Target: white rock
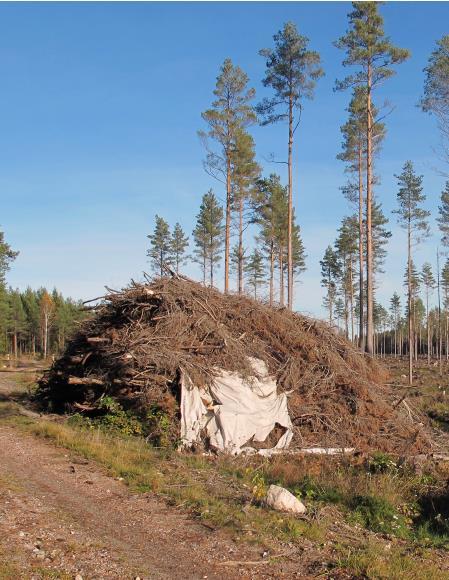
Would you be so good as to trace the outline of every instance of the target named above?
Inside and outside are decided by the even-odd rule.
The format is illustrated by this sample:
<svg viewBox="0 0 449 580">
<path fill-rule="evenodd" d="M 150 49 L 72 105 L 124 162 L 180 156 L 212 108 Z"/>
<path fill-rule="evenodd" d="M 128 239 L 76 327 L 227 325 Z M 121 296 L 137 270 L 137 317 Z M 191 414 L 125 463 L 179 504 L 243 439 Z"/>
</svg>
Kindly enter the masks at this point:
<svg viewBox="0 0 449 580">
<path fill-rule="evenodd" d="M 299 514 L 303 514 L 306 512 L 306 508 L 302 502 L 297 499 L 294 495 L 284 488 L 274 485 L 270 485 L 266 499 L 266 504 L 270 507 L 276 510 L 281 511 Z"/>
</svg>

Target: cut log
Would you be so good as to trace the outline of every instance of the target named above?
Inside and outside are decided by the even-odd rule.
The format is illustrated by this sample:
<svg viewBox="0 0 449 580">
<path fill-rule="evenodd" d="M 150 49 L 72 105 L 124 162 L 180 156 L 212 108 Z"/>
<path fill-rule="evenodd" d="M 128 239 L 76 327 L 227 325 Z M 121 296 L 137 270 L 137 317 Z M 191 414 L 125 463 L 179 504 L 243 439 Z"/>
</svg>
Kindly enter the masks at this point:
<svg viewBox="0 0 449 580">
<path fill-rule="evenodd" d="M 107 337 L 88 337 L 87 340 L 87 342 L 92 344 L 101 343 L 107 343 L 111 342 L 111 339 Z"/>
<path fill-rule="evenodd" d="M 68 384 L 71 385 L 98 385 L 102 386 L 105 384 L 103 380 L 92 377 L 82 377 L 70 376 L 68 379 Z"/>
</svg>

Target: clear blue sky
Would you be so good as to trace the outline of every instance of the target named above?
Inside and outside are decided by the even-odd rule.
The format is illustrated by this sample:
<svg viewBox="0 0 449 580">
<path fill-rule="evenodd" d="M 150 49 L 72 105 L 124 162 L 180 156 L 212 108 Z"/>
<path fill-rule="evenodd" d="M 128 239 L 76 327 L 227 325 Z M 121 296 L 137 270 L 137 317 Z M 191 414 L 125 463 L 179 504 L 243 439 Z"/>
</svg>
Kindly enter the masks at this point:
<svg viewBox="0 0 449 580">
<path fill-rule="evenodd" d="M 333 242 L 341 218 L 351 210 L 338 189 L 345 181 L 343 164 L 335 159 L 340 147 L 339 127 L 345 120 L 349 95 L 333 93 L 334 79 L 343 77 L 342 54 L 331 43 L 345 32 L 350 3 L 56 3 L 0 3 L 0 166 L 1 226 L 10 244 L 21 252 L 7 279 L 12 286 L 55 287 L 76 298 L 89 298 L 102 293 L 105 284 L 118 288 L 148 269 L 145 252 L 155 213 L 191 232 L 202 194 L 211 186 L 222 196 L 221 186 L 206 175 L 201 165 L 204 154 L 196 133 L 202 126 L 200 113 L 210 105 L 218 68 L 227 56 L 247 72 L 260 98 L 265 93 L 261 85 L 265 65 L 257 50 L 272 44 L 272 35 L 290 19 L 310 38 L 310 46 L 321 54 L 326 75 L 319 83 L 314 101 L 306 103 L 295 152 L 295 203 L 306 249 L 308 269 L 297 288 L 296 306 L 299 310 L 322 315 L 319 262 L 327 244 Z M 383 180 L 377 191 L 391 222 L 393 236 L 378 296 L 385 304 L 395 289 L 402 291 L 402 278 L 405 265 L 405 240 L 389 211 L 395 207 L 396 183 L 394 176 L 409 158 L 423 174 L 429 209 L 435 211 L 445 178 L 437 171 L 444 168 L 434 150 L 440 139 L 433 119 L 416 108 L 423 87 L 423 69 L 437 39 L 449 32 L 449 3 L 399 2 L 382 6 L 386 30 L 395 44 L 412 50 L 412 57 L 376 97 L 379 104 L 386 98 L 396 107 L 387 120 L 388 134 L 376 169 Z M 263 161 L 272 152 L 281 159 L 285 154 L 286 126 L 254 128 L 258 156 L 267 173 L 280 168 Z M 417 250 L 416 261 L 419 267 L 426 258 L 434 262 L 437 237 Z M 190 266 L 186 273 L 198 277 L 196 266 Z"/>
</svg>

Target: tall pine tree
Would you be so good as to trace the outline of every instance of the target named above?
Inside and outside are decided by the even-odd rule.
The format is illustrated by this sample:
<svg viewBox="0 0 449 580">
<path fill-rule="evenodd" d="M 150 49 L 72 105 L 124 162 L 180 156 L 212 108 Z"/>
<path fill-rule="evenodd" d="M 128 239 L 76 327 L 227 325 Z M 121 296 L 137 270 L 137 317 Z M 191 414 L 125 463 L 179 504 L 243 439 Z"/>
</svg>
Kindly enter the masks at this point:
<svg viewBox="0 0 449 580">
<path fill-rule="evenodd" d="M 263 49 L 259 52 L 266 60 L 266 72 L 263 81 L 264 86 L 272 89 L 274 93 L 273 98 L 265 98 L 257 107 L 257 112 L 262 116 L 262 125 L 272 124 L 281 121 L 288 121 L 288 205 L 287 228 L 287 262 L 288 284 L 288 307 L 292 310 L 293 302 L 293 281 L 294 277 L 293 254 L 293 151 L 294 137 L 299 124 L 304 98 L 312 98 L 316 82 L 324 74 L 321 66 L 320 57 L 317 52 L 308 50 L 309 38 L 299 34 L 294 23 L 288 21 L 282 29 L 273 36 L 275 47 Z"/>
<path fill-rule="evenodd" d="M 414 243 L 429 235 L 429 228 L 427 219 L 431 213 L 421 207 L 426 198 L 423 192 L 422 181 L 424 177 L 416 175 L 411 161 L 407 161 L 404 166 L 400 175 L 397 175 L 399 189 L 397 195 L 398 209 L 394 211 L 398 216 L 398 222 L 407 234 L 407 273 L 408 307 L 409 345 L 409 384 L 412 385 L 413 379 L 413 351 L 412 346 L 414 342 L 414 334 L 412 312 L 413 288 L 413 256 L 412 251 Z"/>
<path fill-rule="evenodd" d="M 153 270 L 162 276 L 164 275 L 164 265 L 170 265 L 172 261 L 172 250 L 170 229 L 168 224 L 161 216 L 155 215 L 155 225 L 153 233 L 147 236 L 150 241 L 150 247 L 147 252 L 147 256 L 150 258 Z"/>
<path fill-rule="evenodd" d="M 213 102 L 211 108 L 202 113 L 202 117 L 208 126 L 207 132 L 201 131 L 199 133 L 206 147 L 207 155 L 204 166 L 207 172 L 215 178 L 224 183 L 226 188 L 225 255 L 224 290 L 228 293 L 229 287 L 230 247 L 232 200 L 232 167 L 233 155 L 236 149 L 236 141 L 241 131 L 246 127 L 256 122 L 256 116 L 250 103 L 255 95 L 254 89 L 248 87 L 248 78 L 241 68 L 233 65 L 231 59 L 226 59 L 223 64 L 218 75 L 214 92 L 216 98 Z M 218 144 L 218 151 L 211 150 L 208 143 L 208 137 Z"/>
<path fill-rule="evenodd" d="M 374 276 L 372 231 L 373 141 L 373 129 L 376 121 L 373 114 L 373 91 L 382 83 L 393 75 L 395 71 L 390 67 L 401 63 L 408 58 L 410 52 L 393 46 L 383 29 L 383 19 L 378 12 L 378 3 L 367 1 L 352 2 L 353 10 L 348 16 L 349 22 L 349 28 L 345 35 L 336 42 L 336 46 L 346 51 L 346 56 L 343 62 L 344 66 L 356 67 L 356 73 L 347 76 L 343 81 L 337 83 L 337 89 L 342 90 L 349 88 L 362 87 L 366 93 L 366 243 L 367 250 L 366 271 L 367 297 L 367 326 L 366 349 L 369 353 L 373 353 L 373 322 Z"/>
<path fill-rule="evenodd" d="M 203 274 L 203 283 L 206 284 L 207 274 L 209 275 L 209 281 L 211 288 L 214 284 L 214 273 L 216 265 L 220 262 L 223 243 L 223 210 L 212 190 L 209 190 L 208 193 L 204 194 L 197 218 L 196 226 L 193 232 L 193 236 L 195 247 L 194 255 L 196 261 L 200 264 Z"/>
<path fill-rule="evenodd" d="M 173 230 L 170 243 L 171 256 L 176 273 L 179 274 L 179 270 L 181 266 L 185 264 L 187 260 L 186 252 L 189 244 L 189 238 L 185 234 L 180 224 L 176 223 Z"/>
</svg>

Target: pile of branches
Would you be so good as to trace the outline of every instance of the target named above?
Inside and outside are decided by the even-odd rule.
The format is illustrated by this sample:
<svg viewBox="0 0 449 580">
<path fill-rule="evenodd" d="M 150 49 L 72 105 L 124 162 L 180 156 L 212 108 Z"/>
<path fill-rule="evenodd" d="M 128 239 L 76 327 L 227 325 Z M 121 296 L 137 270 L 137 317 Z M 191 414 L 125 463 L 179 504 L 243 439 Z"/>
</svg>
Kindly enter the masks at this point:
<svg viewBox="0 0 449 580">
<path fill-rule="evenodd" d="M 294 425 L 293 447 L 315 446 L 354 447 L 361 450 L 376 449 L 401 453 L 411 453 L 428 449 L 429 443 L 419 426 L 394 403 L 394 396 L 384 384 L 386 375 L 376 362 L 361 353 L 326 324 L 282 308 L 274 308 L 244 296 L 226 295 L 187 279 L 176 277 L 165 277 L 143 284 L 133 283 L 122 291 L 110 291 L 93 310 L 92 316 L 83 322 L 63 354 L 40 381 L 39 398 L 55 412 L 95 411 L 104 396 L 112 396 L 126 408 L 144 416 L 148 409 L 156 409 L 170 417 L 172 439 L 179 437 L 179 381 L 181 372 L 188 374 L 195 385 L 206 386 L 212 382 L 217 369 L 239 372 L 244 378 L 254 374 L 247 357 L 263 359 L 277 382 L 279 390 L 288 392 L 289 411 Z"/>
</svg>

